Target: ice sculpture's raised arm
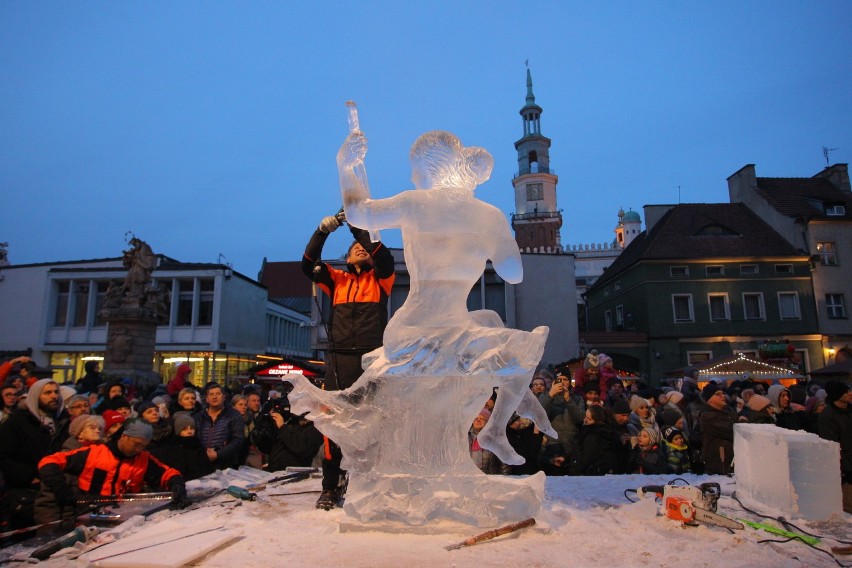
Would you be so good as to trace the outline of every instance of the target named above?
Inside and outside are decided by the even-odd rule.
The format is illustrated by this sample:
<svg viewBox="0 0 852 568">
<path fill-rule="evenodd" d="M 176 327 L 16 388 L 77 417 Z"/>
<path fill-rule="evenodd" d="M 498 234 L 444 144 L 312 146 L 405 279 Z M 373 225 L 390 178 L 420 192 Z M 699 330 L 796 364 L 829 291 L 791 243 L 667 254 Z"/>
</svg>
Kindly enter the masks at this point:
<svg viewBox="0 0 852 568">
<path fill-rule="evenodd" d="M 357 107 L 353 101 L 347 101 L 349 128 L 350 132 L 340 149 L 337 157 L 340 185 L 345 212 L 350 223 L 369 231 L 372 242 L 377 242 L 381 239 L 378 231 L 371 227 L 367 226 L 363 208 L 364 202 L 369 199 L 370 194 L 364 161 L 367 149 L 367 140 L 360 129 Z"/>
</svg>

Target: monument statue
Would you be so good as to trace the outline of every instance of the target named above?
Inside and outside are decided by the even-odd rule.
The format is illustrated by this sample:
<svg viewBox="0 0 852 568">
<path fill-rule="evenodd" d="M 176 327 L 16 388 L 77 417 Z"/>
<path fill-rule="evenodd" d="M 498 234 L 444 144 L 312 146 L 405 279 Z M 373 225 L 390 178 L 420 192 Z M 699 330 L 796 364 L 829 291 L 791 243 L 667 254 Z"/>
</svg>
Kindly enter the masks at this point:
<svg viewBox="0 0 852 568">
<path fill-rule="evenodd" d="M 346 219 L 353 225 L 371 231 L 400 228 L 411 282 L 408 298 L 386 326 L 382 347 L 363 357 L 364 374 L 349 390 L 332 392 L 321 391 L 303 379 L 296 378 L 290 398 L 294 413 L 309 412 L 318 429 L 340 444 L 351 478 L 344 511 L 361 522 L 423 525 L 440 518 L 484 527 L 522 519 L 536 513 L 543 497 L 544 474 L 522 479 L 489 477 L 478 470 L 470 458 L 467 431 L 495 387 L 499 389 L 491 420 L 478 436 L 479 444 L 510 465 L 524 462 L 506 440 L 505 426 L 514 411 L 530 419 L 546 434 L 556 438 L 544 411 L 527 386 L 542 355 L 548 331 L 544 326 L 529 332 L 505 328 L 498 314 L 490 310 L 468 311 L 466 302 L 470 291 L 480 278 L 488 260 L 507 283 L 521 282 L 523 270 L 517 245 L 502 211 L 474 197 L 474 188 L 489 178 L 494 160 L 484 148 L 462 146 L 457 136 L 445 131 L 430 131 L 417 138 L 410 152 L 414 188 L 386 199 L 371 199 L 363 166 L 368 141 L 359 129 L 353 128 L 338 152 L 337 160 Z"/>
</svg>

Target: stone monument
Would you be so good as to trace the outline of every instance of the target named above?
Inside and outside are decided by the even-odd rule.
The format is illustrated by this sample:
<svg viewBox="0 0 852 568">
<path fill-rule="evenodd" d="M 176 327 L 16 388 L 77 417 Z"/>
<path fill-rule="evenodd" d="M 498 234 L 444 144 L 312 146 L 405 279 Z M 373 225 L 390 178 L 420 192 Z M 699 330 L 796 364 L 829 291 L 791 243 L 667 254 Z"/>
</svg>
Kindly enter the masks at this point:
<svg viewBox="0 0 852 568">
<path fill-rule="evenodd" d="M 167 320 L 169 297 L 167 289 L 153 286 L 152 274 L 157 265 L 157 257 L 148 244 L 134 236 L 129 241 L 130 248 L 123 252 L 123 264 L 128 269 L 124 282 L 114 281 L 110 283 L 104 304 L 98 315 L 107 321 L 108 328 L 103 370 L 105 376 L 111 378 L 130 378 L 135 385 L 143 388 L 155 386 L 163 381 L 160 375 L 153 370 L 157 326 Z"/>
<path fill-rule="evenodd" d="M 439 521 L 489 527 L 530 518 L 539 510 L 544 492 L 544 473 L 525 478 L 486 476 L 470 458 L 468 434 L 472 421 L 497 386 L 498 394 L 490 421 L 478 436 L 478 442 L 508 464 L 524 463 L 507 441 L 505 427 L 513 411 L 534 421 L 540 430 L 556 438 L 545 413 L 528 386 L 543 351 L 548 332 L 544 326 L 530 332 L 505 328 L 498 314 L 489 310 L 469 312 L 465 301 L 490 259 L 497 273 L 509 283 L 521 282 L 523 272 L 519 251 L 505 215 L 496 207 L 474 198 L 474 188 L 489 178 L 494 160 L 484 148 L 463 147 L 457 137 L 446 131 L 426 132 L 415 141 L 410 153 L 415 188 L 386 199 L 370 199 L 363 162 L 368 142 L 357 126 L 357 116 L 350 120 L 351 130 L 337 157 L 346 221 L 367 231 L 400 228 L 411 281 L 409 296 L 387 325 L 382 347 L 363 357 L 364 374 L 349 390 L 324 392 L 297 377 L 290 398 L 293 413 L 309 412 L 317 428 L 340 445 L 350 480 L 344 510 L 355 521 L 394 531 L 402 527 L 438 530 Z"/>
</svg>

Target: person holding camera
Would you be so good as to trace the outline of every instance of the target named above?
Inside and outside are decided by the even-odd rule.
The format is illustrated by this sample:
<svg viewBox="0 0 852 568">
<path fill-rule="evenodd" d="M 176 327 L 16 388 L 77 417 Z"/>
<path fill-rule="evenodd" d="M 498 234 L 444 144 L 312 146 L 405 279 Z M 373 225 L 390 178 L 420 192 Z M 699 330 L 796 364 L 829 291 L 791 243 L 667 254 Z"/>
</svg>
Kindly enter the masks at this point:
<svg viewBox="0 0 852 568">
<path fill-rule="evenodd" d="M 279 471 L 291 467 L 309 467 L 323 442 L 323 435 L 319 432 L 311 421 L 302 416 L 291 414 L 289 405 L 280 405 L 273 408 L 269 413 L 277 428 L 269 451 L 267 467 L 267 471 Z"/>
<path fill-rule="evenodd" d="M 346 270 L 338 269 L 320 261 L 323 247 L 329 235 L 347 221 L 342 210 L 335 215 L 324 217 L 306 247 L 302 261 L 302 271 L 331 299 L 332 309 L 328 331 L 330 347 L 326 355 L 325 390 L 344 390 L 352 386 L 362 373 L 361 359 L 364 354 L 382 346 L 383 334 L 388 321 L 388 301 L 395 278 L 393 254 L 380 242 L 371 242 L 368 232 L 350 225 L 349 229 L 356 241 L 348 248 Z M 316 504 L 317 508 L 330 510 L 338 504 L 345 490 L 345 472 L 340 466 L 342 455 L 340 448 L 327 439 L 323 462 L 322 493 Z"/>
</svg>

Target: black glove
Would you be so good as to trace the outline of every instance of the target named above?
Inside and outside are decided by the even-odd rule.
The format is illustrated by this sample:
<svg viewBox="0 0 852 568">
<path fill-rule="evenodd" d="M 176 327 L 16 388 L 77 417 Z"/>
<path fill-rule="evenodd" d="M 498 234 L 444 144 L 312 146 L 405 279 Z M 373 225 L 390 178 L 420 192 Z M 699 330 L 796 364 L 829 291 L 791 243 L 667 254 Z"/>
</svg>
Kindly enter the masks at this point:
<svg viewBox="0 0 852 568">
<path fill-rule="evenodd" d="M 172 498 L 170 506 L 171 509 L 183 509 L 192 503 L 188 498 L 184 481 L 180 478 L 175 478 L 170 483 L 170 487 L 172 495 Z"/>
<path fill-rule="evenodd" d="M 51 489 L 53 490 L 57 505 L 61 508 L 72 507 L 76 506 L 77 498 L 74 491 L 67 483 L 64 482 Z"/>
</svg>

